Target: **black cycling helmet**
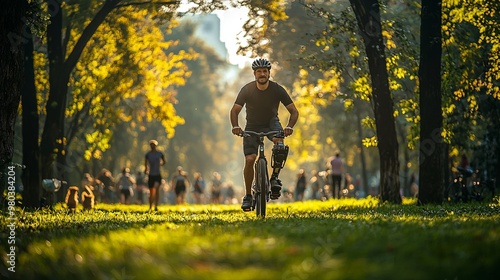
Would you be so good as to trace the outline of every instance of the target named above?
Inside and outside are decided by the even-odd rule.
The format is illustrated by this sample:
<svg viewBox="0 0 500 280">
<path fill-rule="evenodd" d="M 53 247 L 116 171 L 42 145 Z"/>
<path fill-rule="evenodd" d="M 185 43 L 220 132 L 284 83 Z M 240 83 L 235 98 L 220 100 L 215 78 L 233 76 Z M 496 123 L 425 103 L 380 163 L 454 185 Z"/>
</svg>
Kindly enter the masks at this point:
<svg viewBox="0 0 500 280">
<path fill-rule="evenodd" d="M 254 60 L 252 64 L 252 68 L 254 71 L 258 68 L 267 68 L 269 70 L 271 69 L 271 65 L 270 61 L 264 58 L 258 58 Z"/>
</svg>

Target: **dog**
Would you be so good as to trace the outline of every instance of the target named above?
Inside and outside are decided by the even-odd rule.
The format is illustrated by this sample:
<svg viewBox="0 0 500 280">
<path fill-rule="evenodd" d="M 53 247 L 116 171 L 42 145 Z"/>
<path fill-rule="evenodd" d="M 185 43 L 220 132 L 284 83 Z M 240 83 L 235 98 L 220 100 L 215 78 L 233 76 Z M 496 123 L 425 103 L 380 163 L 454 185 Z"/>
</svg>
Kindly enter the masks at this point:
<svg viewBox="0 0 500 280">
<path fill-rule="evenodd" d="M 68 208 L 71 212 L 75 212 L 78 205 L 78 196 L 79 188 L 75 186 L 70 186 L 72 187 L 69 187 L 66 195 L 65 202 Z"/>
<path fill-rule="evenodd" d="M 89 185 L 85 185 L 84 189 L 82 192 L 81 199 L 83 207 L 86 210 L 91 210 L 94 208 L 95 202 L 95 196 L 93 192 L 93 187 Z"/>
</svg>

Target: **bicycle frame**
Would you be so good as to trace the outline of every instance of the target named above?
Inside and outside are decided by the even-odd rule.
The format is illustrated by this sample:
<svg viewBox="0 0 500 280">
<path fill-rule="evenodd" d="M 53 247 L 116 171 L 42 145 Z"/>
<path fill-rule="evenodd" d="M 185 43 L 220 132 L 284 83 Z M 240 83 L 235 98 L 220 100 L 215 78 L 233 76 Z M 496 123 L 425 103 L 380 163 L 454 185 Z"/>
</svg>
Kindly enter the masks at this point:
<svg viewBox="0 0 500 280">
<path fill-rule="evenodd" d="M 253 136 L 257 136 L 258 146 L 258 154 L 255 163 L 254 183 L 252 187 L 253 205 L 254 210 L 255 208 L 257 217 L 265 218 L 266 213 L 266 205 L 270 198 L 270 184 L 268 171 L 267 160 L 265 153 L 264 137 L 269 136 L 277 136 L 282 132 L 278 131 L 262 132 L 261 133 L 250 131 L 246 131 L 243 133 L 243 137 Z"/>
</svg>

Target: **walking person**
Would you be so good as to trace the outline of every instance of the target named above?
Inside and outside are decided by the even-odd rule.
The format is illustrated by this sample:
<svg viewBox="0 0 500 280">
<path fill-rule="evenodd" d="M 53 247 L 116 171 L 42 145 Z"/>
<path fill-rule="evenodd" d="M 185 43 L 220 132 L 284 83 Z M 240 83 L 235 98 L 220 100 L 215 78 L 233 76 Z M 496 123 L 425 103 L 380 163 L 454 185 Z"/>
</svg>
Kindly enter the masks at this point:
<svg viewBox="0 0 500 280">
<path fill-rule="evenodd" d="M 123 204 L 129 204 L 130 202 L 131 197 L 133 197 L 134 193 L 133 189 L 136 182 L 134 178 L 130 175 L 130 169 L 125 167 L 122 171 L 121 177 L 117 179 L 116 186 L 119 191 L 120 197 L 120 202 Z"/>
<path fill-rule="evenodd" d="M 195 203 L 196 204 L 201 204 L 202 202 L 202 197 L 205 190 L 205 182 L 200 172 L 195 172 L 193 176 L 194 178 L 193 189 L 194 187 L 193 192 Z"/>
<path fill-rule="evenodd" d="M 297 175 L 297 179 L 295 191 L 295 201 L 304 201 L 304 196 L 306 188 L 307 182 L 305 174 L 306 173 L 304 169 L 302 167 L 300 170 L 299 168 L 299 172 Z"/>
<path fill-rule="evenodd" d="M 320 199 L 319 198 L 320 188 L 320 179 L 317 171 L 316 170 L 312 170 L 311 173 L 311 179 L 309 180 L 311 189 L 311 199 L 316 200 Z"/>
<path fill-rule="evenodd" d="M 136 177 L 136 191 L 137 195 L 135 196 L 136 198 L 135 200 L 137 204 L 143 204 L 144 202 L 144 196 L 146 188 L 146 180 L 142 172 L 138 171 Z"/>
<path fill-rule="evenodd" d="M 186 173 L 181 166 L 177 166 L 177 173 L 172 177 L 172 181 L 171 186 L 174 186 L 174 188 L 176 199 L 176 203 L 177 205 L 184 204 L 186 191 L 187 187 L 187 184 L 189 184 L 189 180 Z"/>
<path fill-rule="evenodd" d="M 332 184 L 332 197 L 336 198 L 340 198 L 341 184 L 342 180 L 343 168 L 343 162 L 341 158 L 340 159 L 340 154 L 341 153 L 337 152 L 334 158 L 330 161 L 330 165 L 331 169 L 330 171 Z"/>
<path fill-rule="evenodd" d="M 148 176 L 148 185 L 150 194 L 149 199 L 149 210 L 151 211 L 154 205 L 154 210 L 156 211 L 158 210 L 157 206 L 159 201 L 159 187 L 161 183 L 162 179 L 160 170 L 160 166 L 163 166 L 165 163 L 165 159 L 163 153 L 157 150 L 158 142 L 155 140 L 150 140 L 149 142 L 151 150 L 146 153 L 145 158 L 145 172 Z"/>
<path fill-rule="evenodd" d="M 210 187 L 211 195 L 211 203 L 216 204 L 220 204 L 221 202 L 222 186 L 222 182 L 220 173 L 216 172 L 212 172 L 212 179 Z"/>
<path fill-rule="evenodd" d="M 284 166 L 288 153 L 288 146 L 284 146 L 284 137 L 291 135 L 299 115 L 298 111 L 287 91 L 280 85 L 274 81 L 270 81 L 270 75 L 271 65 L 270 61 L 264 58 L 256 58 L 252 64 L 252 68 L 255 80 L 248 83 L 242 87 L 237 96 L 234 104 L 230 111 L 230 120 L 232 127 L 232 133 L 241 137 L 243 130 L 238 123 L 238 116 L 244 106 L 246 106 L 246 125 L 245 130 L 249 130 L 258 132 L 283 131 L 282 137 L 268 137 L 274 144 L 272 151 L 271 197 L 271 199 L 278 199 L 281 194 L 282 184 L 278 177 L 281 170 Z M 244 176 L 245 192 L 241 208 L 245 211 L 251 211 L 252 201 L 251 189 L 254 176 L 254 164 L 256 160 L 258 149 L 258 138 L 253 136 L 243 138 L 243 150 L 245 158 L 244 170 L 243 171 Z M 278 115 L 279 103 L 283 104 L 290 114 L 288 122 L 285 128 L 282 128 Z"/>
<path fill-rule="evenodd" d="M 103 168 L 97 178 L 102 184 L 103 190 L 103 197 L 104 195 L 103 202 L 106 203 L 112 203 L 116 202 L 115 196 L 114 179 L 111 172 L 107 169 Z"/>
</svg>

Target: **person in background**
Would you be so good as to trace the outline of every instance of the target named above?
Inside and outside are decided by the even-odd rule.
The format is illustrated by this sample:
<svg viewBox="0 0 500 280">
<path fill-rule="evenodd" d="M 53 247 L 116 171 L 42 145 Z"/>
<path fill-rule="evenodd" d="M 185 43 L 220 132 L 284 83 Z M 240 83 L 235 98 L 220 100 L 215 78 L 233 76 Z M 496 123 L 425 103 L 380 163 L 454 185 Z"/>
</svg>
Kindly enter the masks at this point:
<svg viewBox="0 0 500 280">
<path fill-rule="evenodd" d="M 171 186 L 174 186 L 174 189 L 176 197 L 176 204 L 180 205 L 185 203 L 185 196 L 187 188 L 188 183 L 189 185 L 189 180 L 186 173 L 181 166 L 177 166 L 177 173 L 172 177 Z"/>
<path fill-rule="evenodd" d="M 340 198 L 341 184 L 342 180 L 343 168 L 343 162 L 341 158 L 340 159 L 340 154 L 341 153 L 337 152 L 334 158 L 330 161 L 330 165 L 331 169 L 330 172 L 331 176 L 332 188 L 332 197 L 336 198 Z"/>
<path fill-rule="evenodd" d="M 111 172 L 107 169 L 103 168 L 97 177 L 98 180 L 102 183 L 103 191 L 103 202 L 108 203 L 114 203 L 117 201 L 115 193 L 114 183 L 114 179 Z"/>
<path fill-rule="evenodd" d="M 145 191 L 146 191 L 146 179 L 143 173 L 139 171 L 136 176 L 136 189 L 135 202 L 138 204 L 143 204 Z"/>
<path fill-rule="evenodd" d="M 311 173 L 311 178 L 309 182 L 310 182 L 311 190 L 311 199 L 315 200 L 319 199 L 320 195 L 320 178 L 319 178 L 317 170 L 312 170 Z"/>
<path fill-rule="evenodd" d="M 226 182 L 225 186 L 223 189 L 225 190 L 224 195 L 224 204 L 233 204 L 235 200 L 235 195 L 234 186 L 233 182 L 229 181 L 227 182 Z"/>
<path fill-rule="evenodd" d="M 194 199 L 196 204 L 201 204 L 202 202 L 202 198 L 205 188 L 205 183 L 201 173 L 197 172 L 195 172 L 193 176 L 194 178 L 193 188 Z"/>
<path fill-rule="evenodd" d="M 130 202 L 131 197 L 133 197 L 134 193 L 134 187 L 136 183 L 135 179 L 130 175 L 130 169 L 128 168 L 124 168 L 121 175 L 118 179 L 116 183 L 116 187 L 119 191 L 120 197 L 120 202 L 123 204 L 129 204 Z"/>
<path fill-rule="evenodd" d="M 469 168 L 469 161 L 467 156 L 465 155 L 467 154 L 462 154 L 461 159 L 460 167 L 463 169 L 465 169 Z"/>
<path fill-rule="evenodd" d="M 211 184 L 211 200 L 213 204 L 220 204 L 221 202 L 222 182 L 220 173 L 216 172 L 213 172 L 212 176 L 213 176 Z"/>
<path fill-rule="evenodd" d="M 157 150 L 158 141 L 154 140 L 150 140 L 149 142 L 151 150 L 146 153 L 145 158 L 145 172 L 148 176 L 148 185 L 150 194 L 149 199 L 149 208 L 150 212 L 154 207 L 154 211 L 158 211 L 159 193 L 159 187 L 161 183 L 162 178 L 160 170 L 160 166 L 164 166 L 165 162 L 164 154 Z"/>
<path fill-rule="evenodd" d="M 302 167 L 297 174 L 297 179 L 295 191 L 295 201 L 304 201 L 304 195 L 306 188 L 307 182 L 305 174 L 305 171 Z"/>
</svg>

